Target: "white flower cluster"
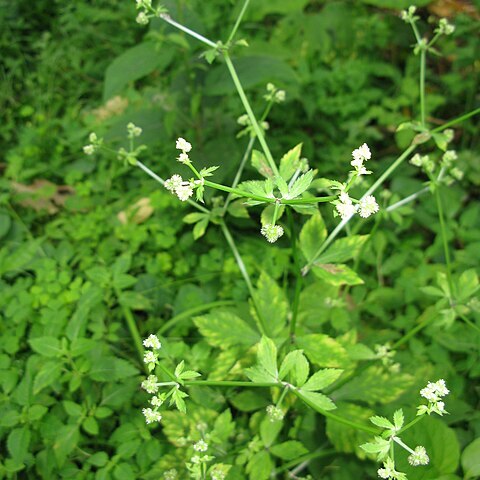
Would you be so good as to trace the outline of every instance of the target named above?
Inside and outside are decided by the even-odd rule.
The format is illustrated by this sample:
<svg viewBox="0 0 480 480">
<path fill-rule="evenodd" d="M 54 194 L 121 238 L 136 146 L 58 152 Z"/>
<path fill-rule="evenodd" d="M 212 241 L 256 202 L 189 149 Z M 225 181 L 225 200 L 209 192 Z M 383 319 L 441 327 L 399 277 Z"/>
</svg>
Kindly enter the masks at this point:
<svg viewBox="0 0 480 480">
<path fill-rule="evenodd" d="M 429 457 L 424 446 L 417 446 L 413 452 L 408 458 L 408 462 L 413 466 L 427 465 L 429 462 Z"/>
<path fill-rule="evenodd" d="M 141 383 L 141 387 L 149 394 L 153 394 L 154 396 L 150 399 L 150 404 L 155 408 L 145 408 L 141 410 L 145 418 L 147 424 L 161 421 L 162 416 L 158 410 L 159 407 L 163 404 L 164 400 L 161 395 L 159 396 L 155 395 L 158 391 L 160 384 L 156 375 L 150 375 Z M 152 334 L 143 340 L 144 347 L 153 350 L 147 350 L 144 355 L 144 362 L 147 364 L 149 371 L 152 371 L 158 363 L 158 353 L 154 351 L 161 349 L 161 343 L 156 335 Z"/>
<path fill-rule="evenodd" d="M 200 452 L 206 452 L 208 449 L 208 445 L 204 440 L 200 440 L 194 444 L 193 447 L 195 451 Z"/>
<path fill-rule="evenodd" d="M 133 139 L 131 138 L 138 137 L 142 134 L 142 129 L 131 122 L 127 125 L 128 138 Z"/>
<path fill-rule="evenodd" d="M 455 26 L 449 23 L 447 19 L 446 18 L 442 18 L 439 22 L 437 29 L 435 31 L 436 33 L 446 35 L 451 35 L 455 30 Z"/>
<path fill-rule="evenodd" d="M 419 17 L 415 17 L 414 15 L 416 11 L 416 7 L 415 6 L 411 6 L 407 9 L 409 10 L 404 10 L 400 12 L 401 19 L 408 23 L 410 23 L 412 21 L 417 19 Z"/>
<path fill-rule="evenodd" d="M 164 185 L 166 189 L 177 195 L 178 198 L 182 201 L 188 200 L 193 194 L 195 186 L 195 182 L 191 181 L 184 181 L 180 175 L 176 174 L 171 177 L 172 178 L 166 180 Z M 176 142 L 176 148 L 181 151 L 177 160 L 181 163 L 188 165 L 191 163 L 188 154 L 192 149 L 192 145 L 188 141 L 181 137 L 179 137 Z"/>
<path fill-rule="evenodd" d="M 83 150 L 86 155 L 91 155 L 95 153 L 98 150 L 102 143 L 102 139 L 98 139 L 97 135 L 93 132 L 89 134 L 89 141 L 90 143 L 84 146 Z"/>
<path fill-rule="evenodd" d="M 277 241 L 284 233 L 284 229 L 279 225 L 271 224 L 266 224 L 262 226 L 261 230 L 261 234 L 266 238 L 268 242 L 273 243 Z"/>
<path fill-rule="evenodd" d="M 275 103 L 280 103 L 284 102 L 286 98 L 286 94 L 285 90 L 277 89 L 277 87 L 272 83 L 268 83 L 266 87 L 268 93 L 263 97 L 268 101 L 272 101 Z"/>
<path fill-rule="evenodd" d="M 368 145 L 365 143 L 359 147 L 352 152 L 353 159 L 350 164 L 354 167 L 356 172 L 358 176 L 367 174 L 371 174 L 372 172 L 367 170 L 364 165 L 364 162 L 371 159 L 371 153 Z"/>
<path fill-rule="evenodd" d="M 422 405 L 418 407 L 418 411 L 417 415 L 421 415 L 425 413 L 429 414 L 433 412 L 438 414 L 442 416 L 446 412 L 444 403 L 441 399 L 450 393 L 449 389 L 447 388 L 444 380 L 441 379 L 434 383 L 430 381 L 426 387 L 420 390 L 420 395 L 430 403 L 427 405 Z"/>
<path fill-rule="evenodd" d="M 174 468 L 164 472 L 163 476 L 164 480 L 176 480 L 178 477 L 178 471 Z"/>
<path fill-rule="evenodd" d="M 274 405 L 270 405 L 266 407 L 267 414 L 271 422 L 274 422 L 283 420 L 284 416 L 282 409 Z"/>
<path fill-rule="evenodd" d="M 395 470 L 395 465 L 392 459 L 389 456 L 383 464 L 383 468 L 378 469 L 377 473 L 379 477 L 383 479 L 398 480 L 408 480 L 405 474 Z"/>
<path fill-rule="evenodd" d="M 339 196 L 339 200 L 335 206 L 338 213 L 342 219 L 347 219 L 357 213 L 363 218 L 367 218 L 378 211 L 379 207 L 374 196 L 368 195 L 364 197 L 355 205 L 353 203 L 350 197 L 346 191 L 342 191 Z"/>
</svg>

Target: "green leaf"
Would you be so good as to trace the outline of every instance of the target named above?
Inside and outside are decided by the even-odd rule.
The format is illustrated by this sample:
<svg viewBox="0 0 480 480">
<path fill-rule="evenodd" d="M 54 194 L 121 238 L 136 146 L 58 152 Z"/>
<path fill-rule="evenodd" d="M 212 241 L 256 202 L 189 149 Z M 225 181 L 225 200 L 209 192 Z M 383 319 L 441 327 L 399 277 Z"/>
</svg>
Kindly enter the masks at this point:
<svg viewBox="0 0 480 480">
<path fill-rule="evenodd" d="M 101 467 L 106 465 L 109 459 L 107 453 L 103 452 L 98 452 L 93 454 L 86 459 L 86 463 L 97 467 Z"/>
<path fill-rule="evenodd" d="M 91 435 L 95 436 L 98 435 L 99 431 L 99 426 L 97 421 L 94 417 L 90 416 L 89 415 L 82 423 L 82 427 L 85 431 Z"/>
<path fill-rule="evenodd" d="M 234 434 L 235 430 L 235 423 L 232 419 L 232 415 L 231 410 L 227 409 L 216 418 L 215 421 L 213 430 L 210 433 L 211 438 L 217 443 L 224 443 Z"/>
<path fill-rule="evenodd" d="M 255 453 L 248 463 L 246 469 L 250 479 L 261 480 L 267 480 L 269 479 L 274 468 L 274 464 L 269 454 L 266 450 L 262 450 L 259 452 Z"/>
<path fill-rule="evenodd" d="M 139 374 L 138 371 L 129 361 L 123 359 L 111 356 L 107 356 L 98 358 L 97 358 L 94 363 L 88 374 L 90 378 L 96 381 L 109 382 L 113 382 Z"/>
<path fill-rule="evenodd" d="M 366 4 L 371 5 L 382 8 L 388 8 L 397 10 L 401 9 L 405 9 L 412 5 L 411 0 L 360 0 Z M 413 4 L 418 7 L 424 6 L 429 4 L 433 0 L 416 0 Z"/>
<path fill-rule="evenodd" d="M 7 439 L 7 447 L 8 451 L 15 462 L 21 464 L 25 459 L 28 453 L 30 441 L 31 436 L 29 428 L 26 426 L 14 429 L 10 432 Z"/>
<path fill-rule="evenodd" d="M 228 399 L 230 402 L 237 410 L 244 412 L 251 412 L 257 410 L 264 409 L 271 403 L 269 399 L 258 394 L 258 392 L 252 391 L 255 389 L 246 389 Z"/>
<path fill-rule="evenodd" d="M 277 445 L 275 445 L 270 448 L 270 452 L 274 455 L 286 461 L 293 460 L 299 457 L 308 453 L 308 450 L 304 447 L 302 443 L 298 441 L 290 440 Z"/>
<path fill-rule="evenodd" d="M 370 422 L 379 427 L 387 429 L 394 429 L 395 427 L 387 418 L 379 416 L 373 416 L 371 417 L 370 418 Z"/>
<path fill-rule="evenodd" d="M 83 411 L 83 407 L 81 405 L 74 402 L 72 401 L 66 400 L 62 402 L 63 405 L 65 410 L 69 416 L 77 417 L 81 416 Z"/>
<path fill-rule="evenodd" d="M 267 186 L 265 181 L 252 180 L 250 181 L 246 181 L 239 184 L 237 188 L 247 193 L 258 196 L 264 197 L 268 196 L 266 189 Z"/>
<path fill-rule="evenodd" d="M 299 238 L 299 246 L 306 260 L 309 262 L 314 259 L 316 253 L 326 238 L 327 236 L 327 231 L 323 220 L 317 209 L 315 214 L 311 216 L 307 222 L 303 226 Z"/>
<path fill-rule="evenodd" d="M 478 276 L 475 269 L 470 269 L 465 271 L 460 275 L 457 286 L 458 296 L 459 301 L 466 301 L 476 293 L 480 288 Z"/>
<path fill-rule="evenodd" d="M 11 221 L 10 216 L 3 212 L 0 212 L 0 238 L 4 237 L 8 232 L 10 228 L 11 224 Z"/>
<path fill-rule="evenodd" d="M 122 290 L 132 286 L 136 284 L 138 280 L 133 276 L 128 274 L 122 273 L 121 274 L 115 275 L 114 274 L 113 281 L 113 287 L 119 290 Z"/>
<path fill-rule="evenodd" d="M 104 101 L 105 101 L 116 95 L 120 94 L 128 84 L 145 76 L 151 73 L 155 70 L 162 70 L 167 67 L 173 58 L 174 54 L 174 50 L 170 48 L 164 48 L 158 51 L 156 47 L 156 43 L 151 41 L 146 41 L 125 51 L 111 62 L 105 73 L 103 96 Z"/>
<path fill-rule="evenodd" d="M 377 436 L 374 440 L 374 442 L 366 443 L 359 447 L 367 453 L 376 455 L 377 461 L 381 461 L 385 459 L 389 453 L 390 447 L 390 441 Z"/>
<path fill-rule="evenodd" d="M 277 349 L 274 343 L 270 338 L 263 336 L 259 344 L 258 343 L 257 356 L 258 364 L 262 367 L 274 378 L 278 378 L 277 355 Z"/>
<path fill-rule="evenodd" d="M 324 334 L 311 334 L 297 337 L 296 342 L 299 347 L 303 349 L 305 353 L 311 362 L 321 367 L 337 368 L 341 368 L 345 369 L 351 366 L 351 361 L 345 348 L 338 342 L 334 339 Z"/>
<path fill-rule="evenodd" d="M 336 286 L 345 285 L 357 285 L 365 283 L 355 272 L 345 265 L 341 264 L 318 264 L 315 261 L 315 264 L 312 268 L 313 273 L 319 278 L 328 283 Z"/>
<path fill-rule="evenodd" d="M 297 392 L 302 399 L 306 400 L 306 403 L 310 405 L 314 408 L 327 411 L 335 409 L 336 407 L 333 401 L 327 396 L 317 392 L 304 391 L 303 389 L 299 389 Z"/>
<path fill-rule="evenodd" d="M 200 238 L 204 235 L 209 224 L 210 218 L 209 216 L 196 223 L 193 229 L 193 236 L 194 240 L 196 240 Z"/>
<path fill-rule="evenodd" d="M 279 190 L 283 198 L 290 198 L 288 194 L 289 192 L 288 186 L 286 182 L 281 176 L 277 176 L 276 178 L 275 176 L 275 184 Z"/>
<path fill-rule="evenodd" d="M 260 425 L 260 436 L 263 443 L 266 448 L 269 448 L 275 441 L 280 432 L 283 427 L 283 421 L 272 421 L 267 415 L 262 421 Z"/>
<path fill-rule="evenodd" d="M 394 411 L 393 421 L 394 419 L 394 424 L 396 429 L 399 430 L 403 427 L 404 423 L 404 417 L 403 410 L 401 409 Z"/>
<path fill-rule="evenodd" d="M 76 424 L 68 424 L 60 427 L 56 433 L 55 442 L 53 446 L 53 450 L 59 466 L 63 465 L 67 457 L 75 448 L 80 438 L 79 430 L 79 426 Z"/>
<path fill-rule="evenodd" d="M 246 322 L 234 314 L 228 311 L 217 310 L 206 315 L 194 317 L 193 321 L 202 335 L 210 345 L 221 348 L 225 350 L 236 345 L 240 345 L 251 346 L 258 342 L 260 337 L 258 333 L 253 330 Z"/>
<path fill-rule="evenodd" d="M 308 172 L 300 176 L 293 184 L 289 190 L 287 198 L 293 199 L 299 196 L 307 190 L 312 182 L 313 178 L 313 170 L 309 170 Z"/>
<path fill-rule="evenodd" d="M 255 303 L 263 320 L 266 322 L 266 334 L 270 337 L 275 338 L 281 333 L 286 324 L 288 311 L 288 303 L 286 299 L 285 293 L 272 278 L 262 271 L 258 280 L 257 287 L 255 294 Z M 252 307 L 252 315 L 257 318 L 256 312 Z"/>
<path fill-rule="evenodd" d="M 255 366 L 244 369 L 244 373 L 253 383 L 273 383 L 277 381 L 277 378 L 274 376 L 263 367 L 259 366 Z"/>
<path fill-rule="evenodd" d="M 464 471 L 465 477 L 463 477 L 467 480 L 474 478 L 480 477 L 480 438 L 477 438 L 465 448 L 462 454 L 461 459 L 461 464 Z"/>
<path fill-rule="evenodd" d="M 339 378 L 344 371 L 340 369 L 325 369 L 317 372 L 311 376 L 308 380 L 302 387 L 302 391 L 314 391 L 321 390 L 335 382 Z"/>
<path fill-rule="evenodd" d="M 300 163 L 300 159 L 302 147 L 302 142 L 290 150 L 281 158 L 280 163 L 279 172 L 281 176 L 287 183 L 299 167 Z"/>
<path fill-rule="evenodd" d="M 103 296 L 103 290 L 97 287 L 92 285 L 82 294 L 77 305 L 77 308 L 70 320 L 66 328 L 66 335 L 70 340 L 74 340 L 82 336 L 86 329 L 88 319 L 91 310 L 102 302 Z"/>
<path fill-rule="evenodd" d="M 343 263 L 357 256 L 370 235 L 353 235 L 335 241 L 327 251 L 323 253 L 316 259 L 315 264 Z"/>
<path fill-rule="evenodd" d="M 293 378 L 292 382 L 295 386 L 300 387 L 304 384 L 308 377 L 309 373 L 309 364 L 307 359 L 303 354 L 301 350 L 296 350 L 287 354 L 283 361 L 281 365 L 279 376 L 280 380 L 283 380 L 289 372 Z"/>
<path fill-rule="evenodd" d="M 118 297 L 118 301 L 122 306 L 127 307 L 133 310 L 138 310 L 145 311 L 151 309 L 151 304 L 150 300 L 139 292 L 131 291 L 122 291 Z"/>
<path fill-rule="evenodd" d="M 44 363 L 35 377 L 33 388 L 33 393 L 36 395 L 43 389 L 57 381 L 62 374 L 63 364 L 62 362 L 53 361 L 49 361 Z"/>
<path fill-rule="evenodd" d="M 267 178 L 273 178 L 274 174 L 264 154 L 257 150 L 253 150 L 251 160 L 252 166 L 263 176 Z"/>
<path fill-rule="evenodd" d="M 60 340 L 54 337 L 48 336 L 44 336 L 28 340 L 33 351 L 43 356 L 48 357 L 58 357 L 62 355 L 62 351 L 61 344 Z"/>
</svg>

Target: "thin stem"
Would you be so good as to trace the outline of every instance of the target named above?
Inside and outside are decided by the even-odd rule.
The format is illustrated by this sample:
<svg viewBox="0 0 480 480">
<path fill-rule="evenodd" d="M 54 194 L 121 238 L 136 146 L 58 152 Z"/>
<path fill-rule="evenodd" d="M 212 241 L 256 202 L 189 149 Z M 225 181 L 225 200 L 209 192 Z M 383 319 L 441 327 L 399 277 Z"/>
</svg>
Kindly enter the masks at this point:
<svg viewBox="0 0 480 480">
<path fill-rule="evenodd" d="M 252 194 L 239 189 L 230 187 L 220 184 L 206 180 L 205 181 L 205 186 L 206 186 L 237 195 L 241 197 L 247 198 L 261 202 L 270 203 L 275 203 L 277 199 L 270 197 L 265 197 L 257 195 Z"/>
<path fill-rule="evenodd" d="M 243 170 L 249 158 L 255 142 L 255 137 L 250 137 L 250 139 L 238 169 L 231 187 L 236 188 L 240 181 Z M 222 210 L 222 215 L 226 215 L 225 214 L 232 199 L 232 194 L 228 195 Z"/>
<path fill-rule="evenodd" d="M 435 190 L 435 196 L 439 218 L 441 231 L 442 241 L 443 245 L 446 264 L 447 274 L 447 278 L 449 290 L 449 300 L 451 304 L 454 293 L 454 289 L 451 270 L 451 261 L 448 243 L 446 229 L 444 214 L 440 194 L 440 185 L 437 184 Z"/>
<path fill-rule="evenodd" d="M 376 191 L 377 189 L 406 158 L 416 149 L 417 145 L 412 144 L 394 161 L 367 191 L 362 197 L 362 199 Z M 313 257 L 302 269 L 302 274 L 306 275 L 320 254 L 324 252 L 327 248 L 348 223 L 353 216 L 353 215 L 342 220 L 321 245 Z"/>
<path fill-rule="evenodd" d="M 478 108 L 473 110 L 452 120 L 451 120 L 440 126 L 435 128 L 436 129 L 431 130 L 431 133 L 436 133 L 462 122 L 476 115 L 480 114 L 480 107 Z"/>
<path fill-rule="evenodd" d="M 252 282 L 249 275 L 242 258 L 238 250 L 231 234 L 223 219 L 222 219 L 219 224 L 226 239 L 234 256 L 240 271 L 243 277 L 248 289 L 253 302 L 254 307 L 257 314 L 258 322 L 258 326 L 261 334 L 266 336 L 266 327 L 265 322 L 257 306 L 256 301 L 256 297 Z"/>
<path fill-rule="evenodd" d="M 126 306 L 122 305 L 120 301 L 119 302 L 120 306 L 127 323 L 128 328 L 129 330 L 138 355 L 141 362 L 143 364 L 144 349 L 141 337 L 133 315 L 130 309 Z M 117 299 L 120 297 L 120 293 L 117 289 L 116 292 Z"/>
<path fill-rule="evenodd" d="M 290 233 L 295 272 L 295 290 L 291 313 L 289 331 L 291 339 L 293 340 L 295 336 L 300 296 L 303 282 L 303 278 L 301 274 L 296 237 L 294 222 L 293 216 L 290 209 L 287 209 L 287 213 L 290 229 Z"/>
<path fill-rule="evenodd" d="M 426 49 L 422 48 L 420 52 L 420 79 L 419 79 L 420 97 L 421 122 L 421 126 L 425 126 L 426 122 L 425 99 L 425 81 L 426 59 Z"/>
<path fill-rule="evenodd" d="M 430 191 L 429 187 L 426 187 L 410 195 L 399 201 L 391 205 L 384 210 L 387 212 L 391 212 L 417 199 L 417 198 Z"/>
<path fill-rule="evenodd" d="M 282 388 L 284 384 L 272 382 L 261 382 L 261 383 L 245 381 L 222 381 L 200 380 L 191 380 L 189 381 L 184 381 L 184 386 L 199 386 L 222 387 L 243 387 L 260 388 L 277 387 Z"/>
<path fill-rule="evenodd" d="M 425 416 L 426 415 L 421 415 L 416 417 L 414 417 L 416 418 L 407 424 L 397 432 L 397 435 L 402 433 L 409 429 L 416 424 L 422 420 Z"/>
<path fill-rule="evenodd" d="M 163 335 L 166 331 L 175 326 L 184 320 L 190 318 L 191 316 L 214 308 L 226 306 L 231 306 L 237 303 L 233 301 L 217 301 L 197 306 L 182 312 L 179 314 L 173 317 L 164 324 L 162 326 L 157 333 L 159 335 Z"/>
<path fill-rule="evenodd" d="M 180 384 L 184 385 L 186 382 L 176 378 L 175 375 L 166 368 L 160 363 L 157 364 L 157 365 L 160 370 L 164 373 L 170 378 L 171 378 L 175 385 L 176 384 Z"/>
<path fill-rule="evenodd" d="M 266 158 L 271 168 L 275 175 L 279 175 L 279 172 L 261 129 L 246 96 L 239 78 L 229 55 L 228 51 L 224 50 L 223 54 L 226 64 L 236 88 L 243 105 L 248 115 L 254 130 L 262 147 Z"/>
<path fill-rule="evenodd" d="M 164 180 L 147 167 L 141 162 L 137 160 L 137 161 L 136 165 L 151 177 L 158 182 L 163 186 L 165 182 Z M 199 210 L 205 213 L 210 213 L 210 211 L 196 202 L 192 200 L 188 199 L 187 202 L 188 203 Z"/>
<path fill-rule="evenodd" d="M 196 32 L 175 21 L 167 14 L 163 14 L 159 17 L 168 23 L 173 26 L 193 37 L 199 40 L 203 43 L 213 48 L 217 48 L 217 44 Z"/>
<path fill-rule="evenodd" d="M 277 474 L 284 472 L 295 466 L 308 461 L 315 459 L 329 456 L 337 453 L 335 449 L 329 449 L 325 450 L 321 450 L 303 455 L 295 459 L 284 464 L 280 467 L 276 469 L 274 473 Z"/>
<path fill-rule="evenodd" d="M 249 4 L 250 0 L 245 0 L 244 4 L 238 16 L 234 26 L 229 36 L 227 41 L 227 45 L 230 45 L 237 31 L 242 20 L 246 10 Z"/>
<path fill-rule="evenodd" d="M 399 438 L 395 436 L 391 436 L 392 440 L 403 448 L 407 451 L 412 454 L 416 453 L 415 452 Z"/>
<path fill-rule="evenodd" d="M 326 411 L 318 407 L 312 402 L 306 398 L 296 389 L 292 389 L 292 391 L 300 400 L 313 409 L 322 415 L 326 417 L 343 424 L 351 427 L 355 429 L 367 432 L 371 434 L 378 434 L 378 430 L 372 427 L 354 422 L 348 419 L 339 416 L 334 414 L 329 411 Z"/>
<path fill-rule="evenodd" d="M 410 330 L 396 342 L 391 346 L 392 350 L 396 350 L 419 332 L 429 325 L 435 318 L 435 315 L 431 314 L 427 319 L 420 323 Z"/>
<path fill-rule="evenodd" d="M 459 314 L 460 318 L 468 325 L 479 333 L 480 333 L 480 328 L 475 324 L 471 321 L 465 316 L 463 314 Z"/>
</svg>

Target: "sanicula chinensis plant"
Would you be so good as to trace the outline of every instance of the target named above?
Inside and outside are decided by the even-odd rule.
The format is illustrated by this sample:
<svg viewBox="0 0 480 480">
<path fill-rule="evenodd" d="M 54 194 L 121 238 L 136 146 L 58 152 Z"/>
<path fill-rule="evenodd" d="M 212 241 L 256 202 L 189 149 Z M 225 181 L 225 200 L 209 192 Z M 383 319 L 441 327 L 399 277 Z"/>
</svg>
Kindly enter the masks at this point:
<svg viewBox="0 0 480 480">
<path fill-rule="evenodd" d="M 261 337 L 256 347 L 257 364 L 242 371 L 249 380 L 199 380 L 199 372 L 184 370 L 184 362 L 171 366 L 167 355 L 163 358 L 160 340 L 153 333 L 142 343 L 146 348 L 143 359 L 149 373 L 141 386 L 151 397 L 143 413 L 148 424 L 161 423 L 166 403 L 185 413 L 187 392 L 190 387 L 253 388 L 271 388 L 272 402 L 264 409 L 260 435 L 254 437 L 236 462 L 251 470 L 253 461 L 271 462 L 269 450 L 290 410 L 300 404 L 324 416 L 330 421 L 360 432 L 375 435 L 375 441 L 362 445 L 362 449 L 384 463 L 378 470 L 379 478 L 405 480 L 407 475 L 396 470 L 394 448 L 400 446 L 409 453 L 408 461 L 413 467 L 429 464 L 429 456 L 424 446 L 409 447 L 399 436 L 427 415 L 446 413 L 442 398 L 449 393 L 443 380 L 428 384 L 420 393 L 429 403 L 418 407 L 418 416 L 405 426 L 402 409 L 395 411 L 392 421 L 380 416 L 370 417 L 374 427 L 333 412 L 336 407 L 333 393 L 364 367 L 345 375 L 342 368 L 323 368 L 311 373 L 314 362 L 301 348 L 286 348 L 296 343 L 298 313 L 303 277 L 312 271 L 322 278 L 336 277 L 337 284 L 356 285 L 356 274 L 343 264 L 334 265 L 350 258 L 361 249 L 365 238 L 354 234 L 336 241 L 340 232 L 355 218 L 360 222 L 382 212 L 374 194 L 405 160 L 422 169 L 430 181 L 425 189 L 385 208 L 385 214 L 415 200 L 430 189 L 436 197 L 446 262 L 447 280 L 442 311 L 448 309 L 471 326 L 476 327 L 468 318 L 467 298 L 463 298 L 464 309 L 457 310 L 439 186 L 461 179 L 463 173 L 456 165 L 457 153 L 446 148 L 454 138 L 454 131 L 448 128 L 479 112 L 474 111 L 433 129 L 429 127 L 425 98 L 426 57 L 441 36 L 452 34 L 455 28 L 444 19 L 440 21 L 430 42 L 419 35 L 415 6 L 403 11 L 400 17 L 412 27 L 416 40 L 414 53 L 420 57 L 419 120 L 401 124 L 399 130 L 411 129 L 415 135 L 411 144 L 367 189 L 361 197 L 355 199 L 352 190 L 369 183 L 364 179 L 373 173 L 365 166 L 372 158 L 371 148 L 365 143 L 353 149 L 350 172 L 345 180 L 314 179 L 317 173 L 302 156 L 302 145 L 298 144 L 276 161 L 266 140 L 269 125 L 267 118 L 272 106 L 285 102 L 286 92 L 269 82 L 264 97 L 266 104 L 263 114 L 257 118 L 249 102 L 230 56 L 231 47 L 248 45 L 244 40 L 233 41 L 249 2 L 245 1 L 227 42 L 214 42 L 171 18 L 163 6 L 153 6 L 151 0 L 137 0 L 137 22 L 145 26 L 153 18 L 159 18 L 209 47 L 203 56 L 210 63 L 222 57 L 245 110 L 236 120 L 242 128 L 237 137 L 249 136 L 248 145 L 232 184 L 226 185 L 209 180 L 219 167 L 196 168 L 195 143 L 179 136 L 174 147 L 178 150 L 177 161 L 191 171 L 191 178 L 184 178 L 176 172 L 165 181 L 138 159 L 146 146 L 134 146 L 143 131 L 133 123 L 127 126 L 128 149 L 121 148 L 116 155 L 126 163 L 138 167 L 161 184 L 181 201 L 189 204 L 198 211 L 188 214 L 184 221 L 193 225 L 194 240 L 200 238 L 210 224 L 218 226 L 232 252 L 251 298 L 251 317 Z M 260 233 L 271 244 L 286 236 L 295 261 L 295 292 L 288 318 L 289 324 L 275 327 L 276 318 L 267 317 L 265 307 L 253 282 L 226 220 L 229 203 L 239 200 L 244 207 L 262 207 Z M 231 466 L 216 461 L 221 451 L 218 435 L 205 436 L 203 427 L 200 436 L 191 444 L 189 458 L 184 465 L 191 478 L 225 479 Z M 392 360 L 396 350 L 429 323 L 425 323 L 408 331 L 394 344 L 377 345 L 368 359 L 380 361 L 385 375 L 399 375 L 401 365 Z M 341 217 L 337 226 L 327 235 L 318 207 L 320 203 L 332 204 L 333 217 Z M 444 153 L 438 162 L 436 154 L 413 153 L 431 138 Z M 105 147 L 102 140 L 93 132 L 83 151 L 90 156 Z M 263 179 L 241 181 L 245 165 L 250 157 L 253 166 Z M 204 197 L 207 188 L 226 193 L 220 207 Z M 299 233 L 295 227 L 294 216 L 298 213 L 310 215 Z M 164 478 L 178 478 L 174 468 L 165 471 Z M 304 464 L 323 453 L 312 452 Z M 201 334 L 208 328 L 199 320 Z M 262 151 L 254 150 L 255 141 L 259 143 Z M 129 327 L 133 333 L 136 327 L 130 321 Z M 276 433 L 267 433 L 273 428 Z"/>
</svg>

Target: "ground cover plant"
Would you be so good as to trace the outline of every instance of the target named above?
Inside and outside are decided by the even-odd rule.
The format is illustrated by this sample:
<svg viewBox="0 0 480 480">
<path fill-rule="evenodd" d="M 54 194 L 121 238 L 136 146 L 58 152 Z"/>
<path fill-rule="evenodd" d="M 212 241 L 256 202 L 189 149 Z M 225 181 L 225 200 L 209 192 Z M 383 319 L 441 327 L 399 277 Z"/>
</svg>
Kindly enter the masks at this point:
<svg viewBox="0 0 480 480">
<path fill-rule="evenodd" d="M 200 2 L 76 2 L 73 6 L 39 1 L 35 8 L 20 1 L 3 10 L 2 44 L 9 47 L 3 72 L 2 104 L 7 115 L 1 130 L 6 162 L 2 164 L 0 219 L 1 329 L 0 478 L 229 479 L 307 478 L 473 479 L 480 475 L 478 395 L 480 331 L 478 289 L 479 208 L 478 131 L 477 9 L 467 2 L 418 2 L 418 9 L 402 2 L 376 1 Z"/>
</svg>

